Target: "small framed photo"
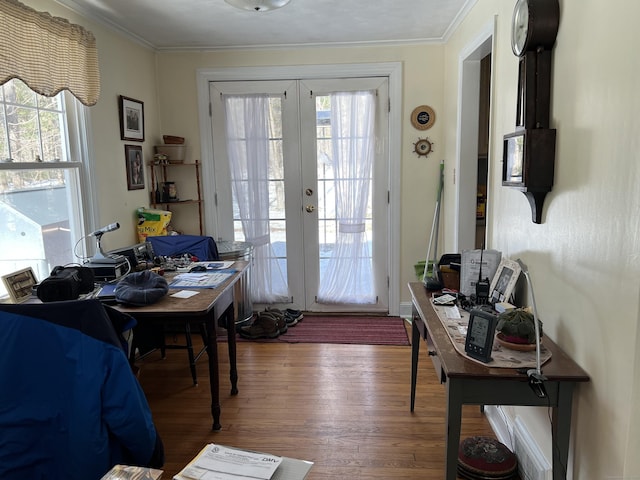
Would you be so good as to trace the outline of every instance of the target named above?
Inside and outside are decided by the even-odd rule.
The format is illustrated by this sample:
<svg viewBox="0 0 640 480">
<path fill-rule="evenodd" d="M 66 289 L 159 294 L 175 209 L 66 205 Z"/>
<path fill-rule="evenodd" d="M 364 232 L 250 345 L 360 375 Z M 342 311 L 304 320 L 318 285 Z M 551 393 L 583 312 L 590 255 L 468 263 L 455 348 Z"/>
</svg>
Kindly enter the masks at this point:
<svg viewBox="0 0 640 480">
<path fill-rule="evenodd" d="M 143 102 L 123 96 L 119 96 L 119 109 L 120 123 L 121 139 L 123 140 L 143 142 L 145 138 L 144 125 L 144 106 Z"/>
<path fill-rule="evenodd" d="M 125 162 L 127 177 L 127 186 L 128 190 L 145 189 L 144 174 L 144 166 L 142 154 L 142 147 L 137 145 L 125 145 Z"/>
<path fill-rule="evenodd" d="M 518 279 L 521 272 L 521 267 L 517 262 L 507 259 L 503 259 L 499 265 L 493 278 L 490 287 L 490 291 L 489 298 L 491 303 L 498 302 L 508 302 L 510 297 L 512 294 Z"/>
<path fill-rule="evenodd" d="M 13 303 L 20 303 L 31 297 L 33 286 L 37 284 L 37 280 L 31 267 L 29 267 L 1 277 L 5 286 Z"/>
</svg>

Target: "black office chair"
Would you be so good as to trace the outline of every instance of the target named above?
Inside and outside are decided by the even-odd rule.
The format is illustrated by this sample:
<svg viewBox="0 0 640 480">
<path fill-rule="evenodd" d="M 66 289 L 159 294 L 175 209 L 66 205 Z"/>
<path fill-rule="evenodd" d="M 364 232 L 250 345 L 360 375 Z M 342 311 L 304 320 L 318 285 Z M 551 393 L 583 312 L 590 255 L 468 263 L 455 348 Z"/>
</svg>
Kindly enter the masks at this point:
<svg viewBox="0 0 640 480">
<path fill-rule="evenodd" d="M 204 322 L 177 322 L 165 321 L 160 329 L 150 323 L 141 323 L 135 328 L 132 354 L 133 356 L 137 348 L 141 354 L 138 358 L 142 359 L 156 349 L 160 349 L 162 358 L 166 358 L 166 349 L 186 349 L 188 356 L 191 373 L 194 385 L 198 384 L 197 380 L 196 363 L 206 351 L 208 335 Z M 212 261 L 219 260 L 219 253 L 214 239 L 209 236 L 185 235 L 171 235 L 167 236 L 151 236 L 146 239 L 152 246 L 155 255 L 159 257 L 180 257 L 186 254 L 195 258 L 199 261 Z M 216 320 L 214 323 L 226 328 L 234 328 L 233 309 L 233 296 L 232 292 L 226 292 L 215 305 L 213 314 Z M 203 342 L 203 346 L 199 351 L 195 352 L 191 335 L 194 325 L 199 329 Z M 175 343 L 179 334 L 185 334 L 185 344 Z M 174 335 L 174 343 L 167 345 L 166 334 Z"/>
</svg>

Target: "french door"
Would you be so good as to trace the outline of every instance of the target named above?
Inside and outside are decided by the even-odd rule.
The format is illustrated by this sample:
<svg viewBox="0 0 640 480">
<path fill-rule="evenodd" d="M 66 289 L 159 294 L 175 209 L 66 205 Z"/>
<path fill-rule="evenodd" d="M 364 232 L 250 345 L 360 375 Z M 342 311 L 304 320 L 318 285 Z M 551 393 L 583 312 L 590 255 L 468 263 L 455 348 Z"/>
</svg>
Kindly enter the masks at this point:
<svg viewBox="0 0 640 480">
<path fill-rule="evenodd" d="M 212 115 L 217 224 L 220 238 L 251 242 L 254 246 L 252 297 L 256 304 L 292 304 L 307 311 L 388 312 L 388 216 L 388 81 L 386 77 L 344 79 L 210 82 Z"/>
</svg>

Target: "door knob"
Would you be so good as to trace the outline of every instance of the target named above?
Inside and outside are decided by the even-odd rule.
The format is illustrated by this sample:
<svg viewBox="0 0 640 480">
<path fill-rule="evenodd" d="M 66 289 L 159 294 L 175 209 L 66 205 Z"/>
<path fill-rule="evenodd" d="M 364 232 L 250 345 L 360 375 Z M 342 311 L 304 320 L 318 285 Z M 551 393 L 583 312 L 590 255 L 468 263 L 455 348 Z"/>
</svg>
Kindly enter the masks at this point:
<svg viewBox="0 0 640 480">
<path fill-rule="evenodd" d="M 309 213 L 313 213 L 315 211 L 315 207 L 312 205 L 307 205 L 305 208 L 305 210 Z"/>
</svg>

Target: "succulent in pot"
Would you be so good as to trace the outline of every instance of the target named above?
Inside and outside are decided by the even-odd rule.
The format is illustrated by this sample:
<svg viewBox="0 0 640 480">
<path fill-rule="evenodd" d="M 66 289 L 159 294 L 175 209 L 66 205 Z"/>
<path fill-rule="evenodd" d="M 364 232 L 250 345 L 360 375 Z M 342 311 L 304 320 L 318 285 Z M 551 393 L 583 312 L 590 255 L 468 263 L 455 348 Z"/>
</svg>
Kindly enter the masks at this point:
<svg viewBox="0 0 640 480">
<path fill-rule="evenodd" d="M 501 313 L 498 317 L 498 321 L 496 330 L 502 334 L 503 340 L 511 343 L 522 344 L 535 344 L 535 326 L 533 313 L 524 308 L 519 308 Z M 540 337 L 543 336 L 542 322 L 538 319 Z"/>
</svg>

